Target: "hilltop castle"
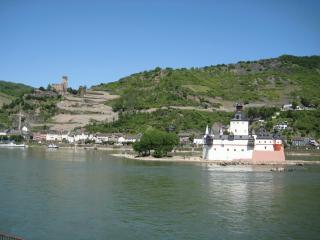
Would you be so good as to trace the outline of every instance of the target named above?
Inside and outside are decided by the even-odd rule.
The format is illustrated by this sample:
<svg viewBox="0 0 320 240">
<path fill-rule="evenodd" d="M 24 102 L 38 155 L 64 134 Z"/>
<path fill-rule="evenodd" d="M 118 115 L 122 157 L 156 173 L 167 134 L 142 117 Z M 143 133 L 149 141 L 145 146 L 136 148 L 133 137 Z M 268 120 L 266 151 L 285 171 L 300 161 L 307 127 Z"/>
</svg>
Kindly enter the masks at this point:
<svg viewBox="0 0 320 240">
<path fill-rule="evenodd" d="M 53 90 L 54 90 L 63 95 L 67 93 L 68 83 L 68 77 L 66 76 L 62 76 L 62 82 L 59 84 L 53 84 L 51 85 Z"/>
</svg>

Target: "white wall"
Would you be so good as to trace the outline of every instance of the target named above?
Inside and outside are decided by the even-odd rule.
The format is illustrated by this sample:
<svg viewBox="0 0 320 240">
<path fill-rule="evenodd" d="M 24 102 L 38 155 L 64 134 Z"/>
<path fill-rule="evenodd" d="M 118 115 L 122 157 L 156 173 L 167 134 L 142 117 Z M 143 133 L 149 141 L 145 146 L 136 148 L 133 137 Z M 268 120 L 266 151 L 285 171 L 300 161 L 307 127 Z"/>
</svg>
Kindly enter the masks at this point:
<svg viewBox="0 0 320 240">
<path fill-rule="evenodd" d="M 274 140 L 272 139 L 256 139 L 255 141 L 255 145 L 254 150 L 265 151 L 272 151 L 274 150 L 273 143 L 274 145 Z"/>
<path fill-rule="evenodd" d="M 204 139 L 203 138 L 201 139 L 195 139 L 197 138 L 193 139 L 193 143 L 199 145 L 203 145 L 204 143 Z"/>
<path fill-rule="evenodd" d="M 230 121 L 230 123 L 229 132 L 234 134 L 235 135 L 248 135 L 248 129 L 249 125 L 248 121 Z"/>
<path fill-rule="evenodd" d="M 212 146 L 210 146 L 204 145 L 203 156 L 204 159 L 211 160 L 219 160 L 228 161 L 240 159 L 251 159 L 252 157 L 253 150 L 252 148 L 248 148 L 248 140 L 236 140 L 232 141 L 224 140 L 214 140 Z"/>
<path fill-rule="evenodd" d="M 46 141 L 62 141 L 62 139 L 61 135 L 57 134 L 47 134 L 46 137 Z"/>
</svg>

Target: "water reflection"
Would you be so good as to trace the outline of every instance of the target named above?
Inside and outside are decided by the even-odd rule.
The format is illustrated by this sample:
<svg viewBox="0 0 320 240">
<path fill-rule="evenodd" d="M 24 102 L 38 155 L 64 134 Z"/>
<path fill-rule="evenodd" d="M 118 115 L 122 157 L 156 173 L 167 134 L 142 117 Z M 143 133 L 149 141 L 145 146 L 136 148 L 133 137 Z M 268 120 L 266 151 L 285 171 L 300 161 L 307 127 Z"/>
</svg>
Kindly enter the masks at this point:
<svg viewBox="0 0 320 240">
<path fill-rule="evenodd" d="M 71 148 L 73 149 L 46 149 L 42 152 L 44 152 L 43 158 L 47 160 L 51 160 L 76 161 L 86 161 L 86 155 L 85 150 L 76 148 Z"/>
<path fill-rule="evenodd" d="M 277 173 L 261 168 L 242 166 L 219 167 L 155 162 L 143 162 L 114 158 L 103 151 L 64 149 L 53 151 L 42 149 L 17 150 L 0 150 L 0 230 L 22 236 L 28 239 L 158 239 L 268 239 L 276 238 L 293 239 L 310 239 L 318 236 L 318 228 L 316 223 L 320 222 L 319 214 L 320 171 L 316 169 L 302 171 Z M 303 226 L 302 230 L 296 226 Z"/>
<path fill-rule="evenodd" d="M 284 179 L 285 173 L 274 173 L 270 172 L 270 168 L 263 166 L 246 166 L 216 167 L 210 166 L 203 170 L 207 180 L 209 197 L 212 201 L 208 210 L 213 215 L 223 219 L 221 224 L 227 232 L 231 233 L 248 235 L 252 229 L 257 229 L 262 238 L 264 234 L 268 235 L 273 229 L 277 227 L 270 217 L 274 215 L 274 204 L 284 197 L 283 194 Z M 268 230 L 264 227 L 268 225 Z"/>
</svg>

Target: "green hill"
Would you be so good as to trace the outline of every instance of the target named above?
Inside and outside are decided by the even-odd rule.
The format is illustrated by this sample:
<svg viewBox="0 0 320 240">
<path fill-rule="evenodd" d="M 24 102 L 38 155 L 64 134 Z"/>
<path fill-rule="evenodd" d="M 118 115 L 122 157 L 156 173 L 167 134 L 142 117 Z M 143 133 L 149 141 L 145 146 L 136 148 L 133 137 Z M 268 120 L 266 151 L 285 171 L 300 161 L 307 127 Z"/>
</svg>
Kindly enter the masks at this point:
<svg viewBox="0 0 320 240">
<path fill-rule="evenodd" d="M 320 91 L 318 90 L 320 86 L 320 56 L 300 57 L 284 55 L 277 58 L 254 61 L 239 62 L 235 64 L 223 64 L 198 68 L 192 68 L 188 69 L 184 68 L 178 69 L 167 68 L 163 69 L 159 68 L 149 71 L 140 72 L 121 79 L 118 81 L 105 84 L 101 84 L 92 88 L 96 90 L 104 90 L 121 96 L 121 98 L 110 102 L 115 111 L 122 110 L 136 110 L 154 108 L 158 108 L 164 106 L 193 106 L 205 108 L 212 107 L 216 108 L 228 101 L 232 102 L 241 100 L 246 103 L 265 103 L 265 105 L 274 105 L 278 106 L 289 101 L 304 101 L 314 105 L 320 105 Z"/>
<path fill-rule="evenodd" d="M 0 106 L 5 103 L 6 104 L 10 103 L 11 101 L 12 100 L 22 96 L 26 93 L 30 93 L 31 92 L 33 88 L 29 86 L 20 83 L 16 83 L 4 81 L 0 80 Z"/>
</svg>

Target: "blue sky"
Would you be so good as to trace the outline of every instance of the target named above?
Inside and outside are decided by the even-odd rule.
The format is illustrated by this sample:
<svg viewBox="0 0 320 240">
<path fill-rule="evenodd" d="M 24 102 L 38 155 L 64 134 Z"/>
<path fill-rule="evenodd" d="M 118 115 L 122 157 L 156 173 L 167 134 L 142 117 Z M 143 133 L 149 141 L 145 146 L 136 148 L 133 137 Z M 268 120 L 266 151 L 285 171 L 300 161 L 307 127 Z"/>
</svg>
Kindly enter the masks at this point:
<svg viewBox="0 0 320 240">
<path fill-rule="evenodd" d="M 109 1 L 89 0 L 0 0 L 0 79 L 28 84 L 37 87 L 60 81 L 61 75 L 68 75 L 72 86 L 85 85 L 89 86 L 103 82 L 115 81 L 127 75 L 157 67 L 198 67 L 222 63 L 230 63 L 242 60 L 253 60 L 278 56 L 283 54 L 304 55 L 320 55 L 320 1 L 296 0 L 225 0 L 199 1 L 181 0 L 160 0 L 156 1 L 146 0 Z"/>
</svg>

